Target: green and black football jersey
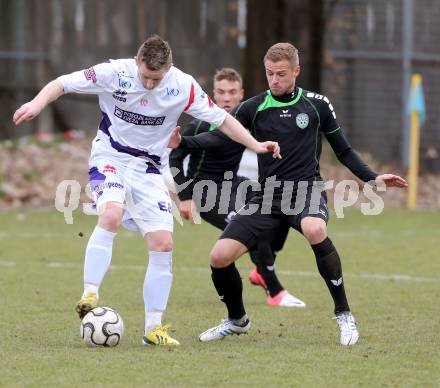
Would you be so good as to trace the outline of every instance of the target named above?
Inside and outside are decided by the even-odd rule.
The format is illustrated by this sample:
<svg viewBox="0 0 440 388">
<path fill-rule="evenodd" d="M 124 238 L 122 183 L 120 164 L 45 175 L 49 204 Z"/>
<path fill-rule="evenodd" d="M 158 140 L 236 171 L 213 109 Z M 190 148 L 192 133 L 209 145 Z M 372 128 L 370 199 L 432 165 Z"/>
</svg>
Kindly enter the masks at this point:
<svg viewBox="0 0 440 388">
<path fill-rule="evenodd" d="M 319 163 L 322 147 L 322 136 L 326 137 L 339 160 L 360 179 L 367 182 L 375 179 L 377 175 L 359 156 L 352 148 L 342 131 L 337 122 L 334 108 L 327 97 L 296 87 L 294 92 L 281 96 L 273 96 L 269 90 L 241 103 L 232 113 L 252 134 L 258 141 L 277 141 L 281 149 L 282 159 L 274 159 L 271 154 L 258 154 L 259 168 L 259 179 L 262 184 L 269 177 L 276 176 L 276 181 L 308 181 L 321 180 Z M 234 142 L 217 129 L 210 132 L 190 137 L 183 136 L 181 147 L 189 150 L 214 149 L 220 151 L 231 146 Z"/>
<path fill-rule="evenodd" d="M 281 148 L 282 160 L 275 159 L 269 154 L 258 155 L 260 180 L 264 180 L 269 177 L 276 175 L 277 180 L 306 181 L 320 179 L 319 164 L 322 146 L 321 136 L 325 135 L 338 157 L 353 152 L 342 132 L 337 122 L 333 106 L 327 97 L 296 87 L 293 93 L 281 96 L 273 96 L 270 90 L 260 94 L 240 104 L 236 109 L 235 116 L 253 135 L 258 141 L 277 141 Z M 375 178 L 376 174 L 364 163 L 359 158 L 348 166 L 357 175 L 365 182 Z"/>
</svg>

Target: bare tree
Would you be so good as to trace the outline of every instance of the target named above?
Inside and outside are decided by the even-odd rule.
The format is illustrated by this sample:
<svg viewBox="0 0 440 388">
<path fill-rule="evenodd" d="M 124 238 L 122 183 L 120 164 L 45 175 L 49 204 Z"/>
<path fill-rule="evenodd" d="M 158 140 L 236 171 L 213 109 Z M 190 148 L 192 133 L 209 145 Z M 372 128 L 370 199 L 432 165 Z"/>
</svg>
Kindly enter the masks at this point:
<svg viewBox="0 0 440 388">
<path fill-rule="evenodd" d="M 326 26 L 334 6 L 338 0 L 276 0 L 269 2 L 261 0 L 248 0 L 247 19 L 247 45 L 244 56 L 244 64 L 245 86 L 248 97 L 267 88 L 262 63 L 262 59 L 268 47 L 277 42 L 284 41 L 292 42 L 299 50 L 302 70 L 299 82 L 303 87 L 313 90 L 321 90 L 321 71 L 322 67 Z"/>
</svg>

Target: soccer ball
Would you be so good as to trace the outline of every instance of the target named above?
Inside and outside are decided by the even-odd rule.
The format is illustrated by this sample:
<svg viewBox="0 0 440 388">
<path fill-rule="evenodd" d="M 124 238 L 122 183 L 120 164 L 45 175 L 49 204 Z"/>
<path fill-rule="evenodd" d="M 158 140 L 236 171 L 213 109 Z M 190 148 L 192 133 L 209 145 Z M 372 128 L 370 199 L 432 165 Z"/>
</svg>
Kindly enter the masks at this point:
<svg viewBox="0 0 440 388">
<path fill-rule="evenodd" d="M 122 318 L 114 309 L 107 307 L 97 307 L 86 314 L 82 320 L 80 326 L 80 334 L 87 346 L 92 347 L 100 346 L 109 347 L 118 345 L 123 334 L 124 326 Z"/>
</svg>

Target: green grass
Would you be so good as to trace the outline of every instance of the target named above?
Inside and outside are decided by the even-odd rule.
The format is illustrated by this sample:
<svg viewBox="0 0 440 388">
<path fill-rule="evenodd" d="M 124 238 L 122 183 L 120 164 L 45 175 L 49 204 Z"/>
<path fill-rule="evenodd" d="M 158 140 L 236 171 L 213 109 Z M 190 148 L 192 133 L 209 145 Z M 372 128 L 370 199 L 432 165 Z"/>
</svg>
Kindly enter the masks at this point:
<svg viewBox="0 0 440 388">
<path fill-rule="evenodd" d="M 173 334 L 183 345 L 175 350 L 140 346 L 143 324 L 142 286 L 147 259 L 145 247 L 139 235 L 121 231 L 115 242 L 113 265 L 117 267 L 109 271 L 101 289 L 101 303 L 116 308 L 125 321 L 126 331 L 120 346 L 109 349 L 87 349 L 79 336 L 79 321 L 74 312 L 74 305 L 82 291 L 82 265 L 84 250 L 95 221 L 94 217 L 74 213 L 74 225 L 66 225 L 60 212 L 0 213 L 0 297 L 2 312 L 0 327 L 0 386 L 188 386 L 267 386 L 271 387 L 340 386 L 440 386 L 440 308 L 439 212 L 390 210 L 379 216 L 364 216 L 353 210 L 342 220 L 333 218 L 329 225 L 330 235 L 341 254 L 350 304 L 358 322 L 361 338 L 357 346 L 345 348 L 338 345 L 338 330 L 332 318 L 332 304 L 324 283 L 319 277 L 311 250 L 300 235 L 292 231 L 284 250 L 277 259 L 277 269 L 286 288 L 306 302 L 306 309 L 283 309 L 266 306 L 263 291 L 244 282 L 244 299 L 254 326 L 249 335 L 229 338 L 221 342 L 204 344 L 198 342 L 198 334 L 219 321 L 225 314 L 224 306 L 218 301 L 209 274 L 208 253 L 219 232 L 205 224 L 199 226 L 175 225 L 174 282 L 166 317 L 173 326 Z M 245 279 L 251 266 L 248 257 L 243 257 L 238 264 Z M 409 279 L 372 278 L 372 275 L 409 275 Z"/>
</svg>

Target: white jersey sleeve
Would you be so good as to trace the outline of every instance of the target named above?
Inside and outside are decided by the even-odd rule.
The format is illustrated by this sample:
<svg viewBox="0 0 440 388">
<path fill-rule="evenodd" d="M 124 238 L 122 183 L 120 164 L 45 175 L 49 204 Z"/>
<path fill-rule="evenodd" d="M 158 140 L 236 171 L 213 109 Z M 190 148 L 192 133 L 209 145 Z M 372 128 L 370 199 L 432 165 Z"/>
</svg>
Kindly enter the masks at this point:
<svg viewBox="0 0 440 388">
<path fill-rule="evenodd" d="M 111 81 L 115 74 L 115 70 L 113 66 L 110 62 L 102 63 L 89 68 L 58 77 L 57 80 L 62 83 L 65 93 L 95 94 L 98 94 L 108 90 Z"/>
<path fill-rule="evenodd" d="M 202 89 L 198 83 L 192 78 L 190 94 L 189 100 L 187 105 L 184 111 L 192 116 L 197 119 L 208 122 L 216 126 L 217 127 L 223 124 L 227 114 L 225 110 L 218 107 L 211 99 Z"/>
</svg>

